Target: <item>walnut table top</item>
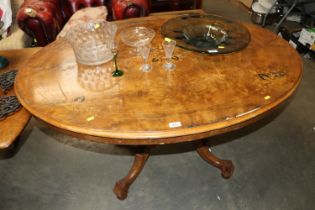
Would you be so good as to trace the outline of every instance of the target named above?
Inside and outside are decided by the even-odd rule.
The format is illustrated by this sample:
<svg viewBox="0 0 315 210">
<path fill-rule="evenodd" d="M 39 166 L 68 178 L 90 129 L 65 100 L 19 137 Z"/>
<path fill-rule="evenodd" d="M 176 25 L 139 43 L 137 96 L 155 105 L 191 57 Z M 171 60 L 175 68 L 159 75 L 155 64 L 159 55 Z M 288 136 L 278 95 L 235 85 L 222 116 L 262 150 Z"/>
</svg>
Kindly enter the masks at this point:
<svg viewBox="0 0 315 210">
<path fill-rule="evenodd" d="M 301 79 L 302 73 L 302 65 L 300 57 L 294 49 L 285 41 L 265 29 L 249 24 L 245 25 L 251 35 L 251 41 L 246 48 L 238 52 L 220 55 L 208 55 L 177 48 L 174 52 L 174 61 L 177 67 L 174 72 L 167 72 L 161 67 L 165 60 L 161 43 L 163 38 L 160 34 L 160 26 L 172 16 L 154 16 L 122 21 L 118 21 L 119 30 L 127 26 L 136 25 L 143 25 L 153 28 L 156 32 L 156 36 L 152 42 L 152 51 L 149 58 L 153 66 L 153 71 L 145 73 L 138 70 L 143 59 L 132 55 L 129 48 L 121 43 L 118 58 L 118 64 L 125 73 L 122 77 L 115 78 L 104 72 L 101 79 L 96 75 L 83 76 L 78 67 L 71 47 L 63 37 L 37 52 L 29 62 L 21 68 L 16 80 L 15 91 L 22 104 L 31 114 L 57 128 L 86 136 L 95 141 L 119 144 L 141 145 L 173 143 L 187 141 L 219 134 L 245 126 L 285 101 L 296 89 Z M 112 67 L 114 71 L 113 63 L 109 63 Z"/>
</svg>

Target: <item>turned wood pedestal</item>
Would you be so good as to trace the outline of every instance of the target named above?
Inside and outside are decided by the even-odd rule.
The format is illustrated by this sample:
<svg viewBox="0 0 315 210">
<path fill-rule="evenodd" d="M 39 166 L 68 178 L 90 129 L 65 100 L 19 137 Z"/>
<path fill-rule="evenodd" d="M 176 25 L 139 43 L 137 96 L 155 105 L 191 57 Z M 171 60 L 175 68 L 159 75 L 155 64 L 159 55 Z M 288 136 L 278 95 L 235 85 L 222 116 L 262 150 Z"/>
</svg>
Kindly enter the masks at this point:
<svg viewBox="0 0 315 210">
<path fill-rule="evenodd" d="M 116 183 L 113 191 L 116 195 L 118 199 L 123 200 L 127 197 L 128 191 L 130 186 L 135 180 L 140 173 L 144 166 L 150 155 L 150 150 L 153 146 L 141 146 L 137 147 L 137 151 L 138 150 L 135 154 L 134 162 L 130 170 L 127 175 Z M 234 166 L 231 160 L 224 160 L 220 159 L 214 155 L 210 152 L 209 147 L 204 140 L 198 140 L 193 142 L 196 150 L 202 159 L 203 159 L 211 165 L 219 169 L 223 178 L 227 179 L 231 177 L 234 171 Z"/>
</svg>

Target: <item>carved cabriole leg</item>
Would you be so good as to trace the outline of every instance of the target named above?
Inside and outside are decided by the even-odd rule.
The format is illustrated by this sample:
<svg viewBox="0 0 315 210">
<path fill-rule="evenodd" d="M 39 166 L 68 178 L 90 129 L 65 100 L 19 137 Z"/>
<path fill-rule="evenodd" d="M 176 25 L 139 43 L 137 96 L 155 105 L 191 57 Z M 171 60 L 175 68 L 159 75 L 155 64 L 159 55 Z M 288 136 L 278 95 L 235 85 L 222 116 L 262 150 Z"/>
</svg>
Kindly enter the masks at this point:
<svg viewBox="0 0 315 210">
<path fill-rule="evenodd" d="M 144 166 L 149 156 L 149 154 L 151 147 L 149 146 L 139 146 L 138 150 L 135 154 L 135 157 L 134 162 L 130 170 L 126 176 L 122 179 L 117 182 L 113 190 L 113 191 L 116 195 L 118 199 L 123 200 L 127 197 L 129 187 L 135 180 L 140 173 Z"/>
<path fill-rule="evenodd" d="M 221 170 L 221 173 L 222 177 L 227 179 L 231 177 L 233 173 L 234 169 L 234 165 L 233 165 L 232 161 L 228 160 L 222 160 L 215 156 L 209 151 L 209 147 L 204 140 L 197 140 L 199 141 L 194 141 L 194 145 L 196 149 L 196 150 L 201 157 L 202 158 L 207 162 L 213 166 Z"/>
</svg>

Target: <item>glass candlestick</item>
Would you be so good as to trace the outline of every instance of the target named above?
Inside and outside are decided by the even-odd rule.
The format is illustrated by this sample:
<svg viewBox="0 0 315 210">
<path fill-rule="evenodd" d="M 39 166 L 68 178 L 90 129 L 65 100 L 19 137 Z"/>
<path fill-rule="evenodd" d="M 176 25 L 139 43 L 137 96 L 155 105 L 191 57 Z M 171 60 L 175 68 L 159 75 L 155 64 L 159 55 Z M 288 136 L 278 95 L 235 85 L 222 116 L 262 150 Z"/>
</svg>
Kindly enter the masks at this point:
<svg viewBox="0 0 315 210">
<path fill-rule="evenodd" d="M 168 39 L 170 38 L 165 38 L 163 41 L 162 45 L 165 53 L 166 58 L 166 62 L 163 66 L 165 70 L 170 71 L 174 70 L 176 67 L 177 66 L 173 63 L 172 62 L 172 58 L 173 52 L 175 48 L 176 44 L 176 41 L 174 40 Z"/>
<path fill-rule="evenodd" d="M 113 54 L 113 59 L 115 66 L 115 71 L 112 72 L 112 76 L 115 77 L 119 77 L 123 75 L 124 73 L 123 71 L 119 69 L 117 63 L 118 47 L 117 43 L 114 40 L 111 44 L 110 48 Z"/>
<path fill-rule="evenodd" d="M 152 68 L 150 64 L 148 64 L 148 59 L 150 52 L 151 48 L 150 45 L 144 45 L 146 46 L 142 46 L 138 48 L 139 52 L 139 53 L 143 59 L 144 63 L 141 65 L 140 70 L 144 72 L 149 72 Z"/>
</svg>

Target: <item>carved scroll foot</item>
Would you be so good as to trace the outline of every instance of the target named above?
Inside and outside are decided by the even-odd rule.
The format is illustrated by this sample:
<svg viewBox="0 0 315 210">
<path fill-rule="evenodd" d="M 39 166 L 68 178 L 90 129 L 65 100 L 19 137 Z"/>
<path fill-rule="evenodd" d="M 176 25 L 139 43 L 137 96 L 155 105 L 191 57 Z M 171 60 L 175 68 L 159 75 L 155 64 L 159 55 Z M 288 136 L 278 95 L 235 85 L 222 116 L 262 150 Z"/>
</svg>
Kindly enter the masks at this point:
<svg viewBox="0 0 315 210">
<path fill-rule="evenodd" d="M 221 174 L 223 178 L 227 179 L 231 177 L 234 171 L 234 166 L 231 160 L 224 160 L 220 159 L 212 154 L 209 150 L 209 146 L 207 146 L 205 141 L 201 140 L 199 140 L 194 142 L 194 147 L 195 145 L 196 150 L 200 156 L 200 157 L 213 166 L 221 170 Z"/>
<path fill-rule="evenodd" d="M 130 170 L 126 176 L 122 179 L 116 182 L 113 192 L 115 193 L 118 199 L 123 200 L 127 197 L 128 192 L 129 188 L 131 185 L 135 180 L 140 173 L 144 166 L 147 159 L 148 159 L 149 155 L 150 147 L 146 146 L 148 147 L 138 147 L 139 151 L 136 152 L 134 162 Z"/>
</svg>

